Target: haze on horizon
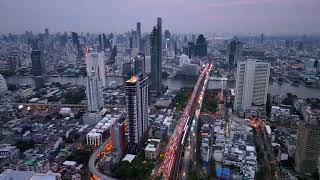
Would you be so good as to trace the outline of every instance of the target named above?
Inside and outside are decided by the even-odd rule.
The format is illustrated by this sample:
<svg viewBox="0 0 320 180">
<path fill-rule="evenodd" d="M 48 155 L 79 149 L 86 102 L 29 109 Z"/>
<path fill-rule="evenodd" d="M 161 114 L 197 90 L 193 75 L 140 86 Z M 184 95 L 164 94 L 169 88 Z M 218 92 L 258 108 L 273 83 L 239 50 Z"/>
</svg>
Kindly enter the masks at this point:
<svg viewBox="0 0 320 180">
<path fill-rule="evenodd" d="M 248 32 L 272 34 L 319 34 L 320 24 L 319 18 L 320 14 L 319 8 L 320 4 L 320 0 L 0 0 L 0 33 L 22 33 L 26 30 L 31 30 L 34 32 L 42 32 L 45 28 L 49 28 L 50 32 L 62 32 L 66 31 L 87 32 L 125 32 L 134 28 L 137 21 L 142 22 L 142 32 L 150 32 L 156 23 L 156 17 L 162 17 L 164 29 L 168 29 L 173 32 L 229 32 L 233 33 L 244 32 Z"/>
</svg>

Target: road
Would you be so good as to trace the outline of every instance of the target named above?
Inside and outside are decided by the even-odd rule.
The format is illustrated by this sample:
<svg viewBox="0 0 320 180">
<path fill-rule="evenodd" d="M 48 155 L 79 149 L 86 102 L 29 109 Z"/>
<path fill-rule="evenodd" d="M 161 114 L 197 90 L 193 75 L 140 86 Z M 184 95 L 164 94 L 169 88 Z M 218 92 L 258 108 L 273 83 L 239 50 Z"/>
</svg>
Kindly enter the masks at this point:
<svg viewBox="0 0 320 180">
<path fill-rule="evenodd" d="M 97 148 L 91 156 L 88 164 L 90 172 L 93 174 L 94 178 L 94 179 L 107 180 L 118 180 L 114 178 L 106 175 L 100 172 L 97 168 L 95 164 L 96 160 L 100 153 L 104 151 L 106 146 L 111 142 L 111 138 L 108 138 L 104 143 Z"/>
<path fill-rule="evenodd" d="M 159 176 L 163 173 L 163 179 L 171 179 L 171 175 L 173 174 L 177 174 L 176 169 L 177 171 L 177 162 L 180 162 L 181 149 L 182 149 L 180 145 L 185 129 L 186 124 L 188 124 L 189 118 L 192 112 L 192 110 L 195 104 L 196 97 L 198 97 L 198 93 L 199 89 L 203 87 L 203 81 L 206 76 L 206 80 L 208 76 L 208 72 L 212 69 L 212 65 L 208 64 L 206 64 L 205 68 L 204 68 L 199 76 L 192 93 L 180 119 L 179 119 L 176 127 L 173 133 L 172 134 L 168 144 L 166 148 L 164 160 L 161 163 L 160 167 L 157 171 L 157 176 Z"/>
<path fill-rule="evenodd" d="M 190 165 L 191 163 L 192 167 L 195 167 L 196 172 L 198 172 L 197 167 L 197 151 L 196 153 L 197 147 L 197 133 L 198 121 L 199 117 L 202 107 L 203 98 L 206 90 L 209 78 L 209 75 L 211 68 L 210 68 L 205 77 L 202 88 L 197 99 L 196 104 L 196 108 L 193 120 L 192 119 L 191 127 L 189 132 L 187 148 L 185 148 L 184 156 L 181 173 L 182 173 L 181 180 L 186 180 L 188 177 L 189 172 L 190 174 Z"/>
<path fill-rule="evenodd" d="M 189 175 L 190 169 L 191 166 L 195 167 L 197 165 L 196 152 L 197 147 L 196 146 L 196 136 L 197 120 L 195 119 L 193 119 L 188 137 L 187 145 L 184 151 L 184 155 L 181 168 L 181 174 L 180 179 L 183 180 L 187 180 Z"/>
</svg>

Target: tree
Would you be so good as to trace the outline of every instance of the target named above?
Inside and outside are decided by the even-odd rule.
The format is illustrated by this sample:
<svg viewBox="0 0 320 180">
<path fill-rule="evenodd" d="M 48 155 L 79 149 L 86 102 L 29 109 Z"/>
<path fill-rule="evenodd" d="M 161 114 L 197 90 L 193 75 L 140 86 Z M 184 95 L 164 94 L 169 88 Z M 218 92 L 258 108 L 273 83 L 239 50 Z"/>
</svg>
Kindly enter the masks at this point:
<svg viewBox="0 0 320 180">
<path fill-rule="evenodd" d="M 87 164 L 89 160 L 91 153 L 92 152 L 82 149 L 78 149 L 73 152 L 72 153 L 67 159 L 67 160 L 74 161 L 75 161 L 80 164 Z"/>
<path fill-rule="evenodd" d="M 120 161 L 116 168 L 115 175 L 116 173 L 117 177 L 121 177 L 123 179 L 131 179 L 137 177 L 140 173 L 141 175 L 141 168 L 140 170 L 137 166 L 133 166 L 127 161 Z"/>
<path fill-rule="evenodd" d="M 216 175 L 215 168 L 216 170 L 215 161 L 212 159 L 210 159 L 208 163 L 209 169 L 209 176 L 213 178 L 217 176 Z"/>
<path fill-rule="evenodd" d="M 286 105 L 290 105 L 293 106 L 296 98 L 298 97 L 295 95 L 290 94 L 292 93 L 287 93 L 287 97 L 282 101 L 282 104 Z"/>
<path fill-rule="evenodd" d="M 264 180 L 265 178 L 264 179 L 265 175 L 263 171 L 258 171 L 255 175 L 255 180 Z"/>
<path fill-rule="evenodd" d="M 18 149 L 22 152 L 27 151 L 25 150 L 31 149 L 35 147 L 35 142 L 32 140 L 20 140 L 14 145 L 17 146 Z"/>
<path fill-rule="evenodd" d="M 207 112 L 214 113 L 216 110 L 218 106 L 216 98 L 217 98 L 217 95 L 215 91 L 213 90 L 209 90 L 205 92 L 203 100 L 203 106 L 202 104 L 203 110 L 203 112 Z"/>
<path fill-rule="evenodd" d="M 65 100 L 65 102 L 63 103 L 70 104 L 79 104 L 86 96 L 85 91 L 86 90 L 82 89 L 76 92 L 68 92 L 63 95 L 63 97 Z"/>
<path fill-rule="evenodd" d="M 177 107 L 175 108 L 181 109 L 185 107 L 189 98 L 191 94 L 191 89 L 186 88 L 182 88 L 178 93 L 173 99 L 171 105 L 173 107 Z"/>
</svg>

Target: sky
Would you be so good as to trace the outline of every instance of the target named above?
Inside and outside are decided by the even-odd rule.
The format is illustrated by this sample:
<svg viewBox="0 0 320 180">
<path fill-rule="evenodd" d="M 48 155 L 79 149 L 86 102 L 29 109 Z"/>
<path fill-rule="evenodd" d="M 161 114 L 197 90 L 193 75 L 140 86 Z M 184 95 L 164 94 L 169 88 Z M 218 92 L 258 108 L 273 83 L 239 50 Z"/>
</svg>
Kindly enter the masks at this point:
<svg viewBox="0 0 320 180">
<path fill-rule="evenodd" d="M 0 33 L 21 33 L 28 29 L 34 32 L 40 32 L 47 28 L 52 32 L 62 32 L 66 31 L 85 32 L 125 32 L 134 28 L 137 21 L 142 22 L 142 32 L 150 32 L 156 23 L 156 17 L 163 17 L 163 29 L 168 29 L 172 32 L 181 33 L 188 32 L 203 33 L 207 32 L 254 33 L 277 34 L 320 34 L 320 0 L 0 0 Z"/>
</svg>

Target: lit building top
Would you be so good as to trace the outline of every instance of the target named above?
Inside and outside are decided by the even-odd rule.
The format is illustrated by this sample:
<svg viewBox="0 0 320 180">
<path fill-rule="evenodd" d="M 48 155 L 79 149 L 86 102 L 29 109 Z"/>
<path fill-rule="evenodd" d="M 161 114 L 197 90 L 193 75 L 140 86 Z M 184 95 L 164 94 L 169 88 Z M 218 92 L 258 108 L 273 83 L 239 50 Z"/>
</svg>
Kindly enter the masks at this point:
<svg viewBox="0 0 320 180">
<path fill-rule="evenodd" d="M 136 83 L 138 81 L 138 77 L 136 76 L 131 76 L 131 78 L 125 82 L 129 83 Z"/>
</svg>

